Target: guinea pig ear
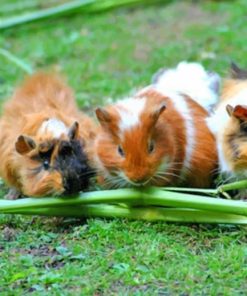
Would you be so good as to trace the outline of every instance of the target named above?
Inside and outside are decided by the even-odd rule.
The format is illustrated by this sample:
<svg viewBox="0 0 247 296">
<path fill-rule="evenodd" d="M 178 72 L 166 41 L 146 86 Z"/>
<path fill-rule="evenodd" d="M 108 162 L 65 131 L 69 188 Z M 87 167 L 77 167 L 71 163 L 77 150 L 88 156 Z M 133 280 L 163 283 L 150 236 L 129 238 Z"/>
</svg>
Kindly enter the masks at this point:
<svg viewBox="0 0 247 296">
<path fill-rule="evenodd" d="M 79 124 L 76 120 L 69 129 L 68 134 L 69 139 L 72 140 L 77 139 L 79 136 Z"/>
<path fill-rule="evenodd" d="M 103 108 L 97 108 L 95 111 L 95 113 L 100 124 L 104 130 L 105 130 L 112 135 L 116 137 L 118 137 L 118 132 L 119 130 L 117 121 L 115 116 L 105 109 Z"/>
<path fill-rule="evenodd" d="M 36 147 L 36 144 L 34 140 L 30 137 L 22 135 L 20 135 L 17 140 L 15 144 L 16 151 L 20 154 L 26 154 L 32 150 Z"/>
<path fill-rule="evenodd" d="M 231 74 L 232 78 L 236 79 L 245 80 L 247 79 L 247 70 L 243 69 L 240 68 L 236 63 L 232 62 L 231 63 Z"/>
<path fill-rule="evenodd" d="M 243 105 L 237 105 L 233 110 L 232 115 L 238 119 L 245 121 L 247 120 L 247 106 Z"/>
<path fill-rule="evenodd" d="M 97 108 L 95 111 L 95 113 L 99 122 L 104 125 L 111 122 L 111 114 L 110 116 L 109 112 L 102 108 Z"/>
<path fill-rule="evenodd" d="M 156 125 L 156 123 L 158 120 L 160 116 L 166 108 L 166 107 L 165 103 L 160 104 L 157 108 L 155 108 L 151 115 L 152 119 L 153 126 L 155 123 Z"/>
<path fill-rule="evenodd" d="M 234 108 L 230 105 L 229 104 L 226 106 L 226 110 L 229 116 L 232 116 L 233 114 Z"/>
</svg>

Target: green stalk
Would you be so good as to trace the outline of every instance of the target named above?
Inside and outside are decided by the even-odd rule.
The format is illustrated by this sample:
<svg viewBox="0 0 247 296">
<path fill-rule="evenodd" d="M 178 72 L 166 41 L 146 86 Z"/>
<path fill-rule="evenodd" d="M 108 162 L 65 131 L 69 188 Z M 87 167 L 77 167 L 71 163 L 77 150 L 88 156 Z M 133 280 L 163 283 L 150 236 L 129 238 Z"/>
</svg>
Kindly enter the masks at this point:
<svg viewBox="0 0 247 296">
<path fill-rule="evenodd" d="M 143 201 L 142 205 L 152 205 L 170 207 L 190 208 L 194 209 L 207 210 L 211 211 L 228 213 L 240 215 L 247 215 L 247 203 L 242 201 L 227 200 L 220 198 L 214 198 L 206 196 L 198 196 L 190 194 L 185 193 L 181 193 L 169 191 L 165 191 L 158 189 L 154 188 L 150 188 L 143 192 Z"/>
<path fill-rule="evenodd" d="M 20 210 L 15 211 L 16 214 L 49 216 L 68 217 L 93 217 L 116 218 L 126 218 L 134 220 L 159 221 L 187 223 L 212 223 L 216 224 L 220 223 L 225 224 L 247 224 L 247 217 L 243 216 L 205 211 L 189 209 L 183 209 L 179 208 L 175 209 L 168 208 L 152 207 L 144 208 L 146 207 L 138 207 L 133 208 L 129 207 L 123 207 L 115 205 L 110 205 L 101 204 L 97 205 L 88 205 L 76 207 L 48 208 L 43 208 Z"/>
<path fill-rule="evenodd" d="M 13 201 L 9 200 L 0 200 L 0 213 L 14 213 L 19 210 L 44 208 L 51 207 L 62 207 L 82 205 L 100 203 L 130 203 L 128 204 L 136 203 L 140 200 L 142 192 L 132 189 L 121 189 L 119 190 L 110 190 L 89 192 L 83 193 L 77 196 L 73 196 L 66 198 L 57 197 L 35 198 L 29 198 L 21 199 Z"/>
<path fill-rule="evenodd" d="M 112 0 L 106 0 L 102 1 L 97 1 L 88 7 L 87 11 L 93 13 L 102 11 L 106 10 L 111 9 L 114 7 L 118 7 L 130 5 L 134 5 L 139 3 L 144 4 L 153 4 L 158 2 L 162 2 L 163 4 L 162 0 L 120 0 L 116 1 Z M 169 0 L 165 1 L 167 2 Z"/>
<path fill-rule="evenodd" d="M 74 12 L 78 11 L 78 9 L 82 7 L 90 4 L 95 2 L 95 0 L 76 0 L 66 3 L 62 4 L 58 6 L 45 9 L 38 11 L 33 12 L 18 16 L 12 17 L 0 22 L 0 29 L 4 29 L 18 25 L 34 21 L 48 18 L 52 16 L 53 17 L 64 15 L 66 14 L 67 15 Z"/>
<path fill-rule="evenodd" d="M 33 12 L 18 16 L 16 16 L 6 19 L 0 23 L 0 29 L 4 29 L 18 25 L 35 21 L 45 19 L 51 17 L 55 17 L 64 15 L 68 15 L 75 12 L 79 12 L 83 10 L 88 13 L 91 12 L 97 12 L 112 8 L 121 6 L 126 5 L 141 3 L 148 3 L 161 2 L 161 0 L 120 0 L 116 1 L 108 0 L 75 0 L 57 6 Z"/>
<path fill-rule="evenodd" d="M 29 9 L 39 9 L 40 7 L 40 3 L 36 1 L 28 0 L 27 1 L 23 0 L 16 3 L 6 3 L 5 5 L 1 5 L 1 14 L 7 14 L 12 13 L 17 11 L 21 11 Z M 45 4 L 46 6 L 48 5 L 57 4 L 58 1 L 56 0 L 47 0 Z"/>
<path fill-rule="evenodd" d="M 235 182 L 227 184 L 226 184 L 219 186 L 217 190 L 218 190 L 219 193 L 223 193 L 223 192 L 232 190 L 247 189 L 247 180 L 242 180 L 240 181 Z"/>
<path fill-rule="evenodd" d="M 23 62 L 22 60 L 15 56 L 11 53 L 8 51 L 4 49 L 0 48 L 0 55 L 4 56 L 6 58 L 12 62 L 27 73 L 30 74 L 32 74 L 33 70 L 32 70 L 31 66 Z"/>
<path fill-rule="evenodd" d="M 219 193 L 217 189 L 212 189 L 196 188 L 192 188 L 176 187 L 160 187 L 160 189 L 167 191 L 183 192 L 187 192 L 202 193 L 209 195 L 215 196 Z"/>
<path fill-rule="evenodd" d="M 220 212 L 247 216 L 247 203 L 242 201 L 226 200 L 225 199 L 208 197 L 162 190 L 154 188 L 146 188 L 145 191 L 130 189 L 108 190 L 83 193 L 76 197 L 64 198 L 27 198 L 14 201 L 0 200 L 0 212 L 14 213 L 18 210 L 51 207 L 60 207 L 81 205 L 103 203 L 110 203 L 114 204 L 119 203 L 124 203 L 141 206 L 145 205 L 165 207 L 174 207 L 195 209 L 202 210 L 208 210 L 214 212 Z"/>
</svg>

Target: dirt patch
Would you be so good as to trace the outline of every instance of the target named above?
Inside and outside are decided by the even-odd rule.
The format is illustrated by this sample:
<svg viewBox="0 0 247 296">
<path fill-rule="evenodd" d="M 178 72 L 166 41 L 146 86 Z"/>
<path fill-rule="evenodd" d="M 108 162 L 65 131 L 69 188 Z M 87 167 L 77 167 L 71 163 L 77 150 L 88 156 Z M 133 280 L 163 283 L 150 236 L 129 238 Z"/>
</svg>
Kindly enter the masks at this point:
<svg viewBox="0 0 247 296">
<path fill-rule="evenodd" d="M 15 229 L 8 226 L 7 226 L 3 228 L 2 232 L 2 236 L 4 241 L 11 241 L 15 239 L 16 235 L 16 231 Z"/>
</svg>

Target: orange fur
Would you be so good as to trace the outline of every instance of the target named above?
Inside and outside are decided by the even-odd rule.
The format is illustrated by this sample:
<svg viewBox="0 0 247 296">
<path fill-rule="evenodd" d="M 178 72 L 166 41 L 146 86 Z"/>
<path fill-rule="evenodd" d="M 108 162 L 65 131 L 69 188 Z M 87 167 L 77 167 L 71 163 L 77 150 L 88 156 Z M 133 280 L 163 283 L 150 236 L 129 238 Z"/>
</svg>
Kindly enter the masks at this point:
<svg viewBox="0 0 247 296">
<path fill-rule="evenodd" d="M 246 179 L 247 173 L 247 71 L 239 68 L 236 64 L 231 64 L 231 78 L 225 79 L 222 90 L 221 100 L 215 110 L 214 114 L 209 118 L 208 122 L 211 129 L 215 134 L 217 142 L 217 146 L 219 157 L 219 165 L 223 178 L 226 178 L 225 182 L 237 180 Z M 240 191 L 240 197 L 246 198 L 246 190 Z"/>
<path fill-rule="evenodd" d="M 147 184 L 163 186 L 171 184 L 176 185 L 181 184 L 180 176 L 186 153 L 186 129 L 183 116 L 176 110 L 171 99 L 163 95 L 154 90 L 150 89 L 140 93 L 139 98 L 141 101 L 145 96 L 146 100 L 145 110 L 140 114 L 140 123 L 124 131 L 119 130 L 120 118 L 117 112 L 118 104 L 104 108 L 108 121 L 97 114 L 102 127 L 97 135 L 94 148 L 95 152 L 95 164 L 101 173 L 112 186 L 122 186 L 130 183 L 137 186 L 141 184 Z M 195 139 L 196 145 L 192 155 L 191 168 L 186 174 L 186 180 L 182 183 L 195 187 L 205 187 L 209 186 L 212 179 L 212 172 L 216 165 L 217 161 L 215 142 L 214 138 L 206 124 L 205 119 L 208 114 L 203 108 L 190 98 L 186 98 L 193 115 L 196 131 Z M 171 165 L 165 169 L 161 167 L 166 157 Z M 154 142 L 155 148 L 151 154 L 148 150 L 150 141 Z M 124 158 L 117 151 L 119 144 L 124 152 Z M 123 182 L 119 181 L 119 176 L 124 179 L 129 181 Z M 156 175 L 158 170 L 162 170 L 160 176 Z M 166 110 L 161 106 L 166 104 Z"/>
<path fill-rule="evenodd" d="M 27 78 L 25 82 L 16 90 L 12 98 L 5 105 L 0 123 L 0 174 L 9 186 L 13 187 L 24 194 L 34 196 L 41 196 L 49 194 L 61 194 L 64 190 L 63 182 L 61 174 L 55 171 L 49 173 L 46 171 L 35 172 L 38 163 L 34 156 L 40 153 L 48 150 L 50 145 L 54 145 L 54 149 L 52 153 L 51 160 L 55 158 L 57 154 L 57 150 L 62 140 L 68 140 L 68 135 L 64 134 L 55 139 L 53 134 L 49 131 L 44 131 L 40 130 L 41 124 L 52 117 L 62 122 L 68 128 L 75 122 L 79 122 L 79 134 L 75 136 L 83 143 L 85 151 L 89 150 L 89 146 L 95 135 L 95 126 L 91 119 L 77 109 L 72 91 L 63 81 L 63 80 L 55 75 L 42 73 L 38 73 Z M 36 144 L 35 148 L 29 151 L 22 139 L 18 142 L 18 138 L 21 134 L 32 138 Z M 15 150 L 20 149 L 22 155 Z"/>
<path fill-rule="evenodd" d="M 191 164 L 191 170 L 187 176 L 187 185 L 194 187 L 209 187 L 212 182 L 212 176 L 217 164 L 217 155 L 215 139 L 213 135 L 210 131 L 207 125 L 205 120 L 208 115 L 208 113 L 205 109 L 190 98 L 187 98 L 190 108 L 192 111 L 193 119 L 196 124 L 195 139 L 196 144 L 195 145 L 193 152 Z"/>
<path fill-rule="evenodd" d="M 247 167 L 247 147 L 246 140 L 247 136 L 246 132 L 242 131 L 242 127 L 247 126 L 247 116 L 246 118 L 247 110 L 247 106 L 243 106 L 242 109 L 240 105 L 236 105 L 234 110 L 230 116 L 227 124 L 222 132 L 222 147 L 224 155 L 229 167 L 232 171 L 232 173 L 237 174 L 241 177 L 242 172 L 245 179 L 245 171 Z M 247 104 L 247 99 L 246 102 Z"/>
</svg>

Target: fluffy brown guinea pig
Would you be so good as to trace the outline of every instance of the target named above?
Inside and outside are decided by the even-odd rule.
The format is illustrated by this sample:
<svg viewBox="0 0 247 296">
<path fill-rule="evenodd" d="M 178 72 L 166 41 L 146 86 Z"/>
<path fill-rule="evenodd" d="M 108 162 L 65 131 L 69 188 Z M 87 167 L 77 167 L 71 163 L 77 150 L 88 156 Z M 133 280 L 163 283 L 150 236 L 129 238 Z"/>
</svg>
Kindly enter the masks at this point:
<svg viewBox="0 0 247 296">
<path fill-rule="evenodd" d="M 232 77 L 224 80 L 221 99 L 217 106 L 214 114 L 208 119 L 208 123 L 211 129 L 215 134 L 216 138 L 219 158 L 219 164 L 220 172 L 222 173 L 224 182 L 246 179 L 247 175 L 247 71 L 239 68 L 236 64 L 232 64 L 231 69 Z M 246 197 L 246 189 L 240 196 Z"/>
<path fill-rule="evenodd" d="M 23 83 L 15 92 L 12 98 L 5 104 L 2 117 L 0 123 L 0 175 L 12 189 L 9 198 L 15 198 L 20 194 L 32 196 L 60 195 L 64 193 L 74 193 L 87 188 L 92 169 L 88 166 L 87 150 L 91 142 L 95 136 L 95 126 L 91 119 L 77 109 L 74 97 L 72 91 L 64 82 L 61 78 L 56 75 L 43 73 L 40 72 L 29 77 Z"/>
<path fill-rule="evenodd" d="M 121 100 L 112 105 L 96 109 L 96 115 L 102 128 L 96 137 L 94 148 L 95 154 L 94 161 L 106 185 L 113 187 L 154 185 L 162 186 L 167 185 L 187 185 L 193 187 L 208 187 L 212 180 L 213 171 L 217 164 L 217 156 L 214 136 L 207 127 L 205 119 L 208 115 L 207 109 L 218 100 L 215 87 L 218 83 L 218 75 L 206 72 L 200 64 L 182 62 L 174 69 L 166 70 L 160 73 L 152 85 L 138 93 L 136 96 Z"/>
</svg>

